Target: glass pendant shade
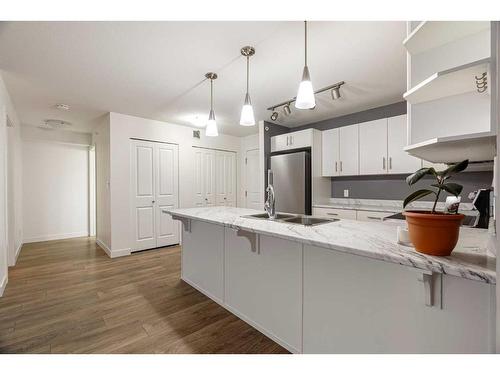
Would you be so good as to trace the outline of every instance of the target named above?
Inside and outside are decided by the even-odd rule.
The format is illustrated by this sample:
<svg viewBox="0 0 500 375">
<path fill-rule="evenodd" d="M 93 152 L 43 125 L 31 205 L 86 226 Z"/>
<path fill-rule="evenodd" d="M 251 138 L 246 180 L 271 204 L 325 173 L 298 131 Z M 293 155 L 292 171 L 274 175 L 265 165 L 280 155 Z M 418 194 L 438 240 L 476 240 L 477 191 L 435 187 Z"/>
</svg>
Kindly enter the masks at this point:
<svg viewBox="0 0 500 375">
<path fill-rule="evenodd" d="M 295 103 L 295 107 L 299 109 L 310 109 L 316 107 L 314 92 L 308 68 L 307 66 L 304 66 L 303 76 L 301 81 L 299 87 Z"/>
<path fill-rule="evenodd" d="M 218 136 L 218 131 L 216 122 L 215 117 L 214 111 L 212 110 L 210 110 L 209 118 L 207 123 L 205 136 L 206 135 L 207 136 L 213 137 Z"/>
<path fill-rule="evenodd" d="M 249 94 L 247 93 L 245 97 L 244 105 L 243 105 L 241 113 L 240 121 L 240 125 L 245 126 L 251 126 L 255 125 L 255 119 L 253 109 L 250 98 Z"/>
</svg>

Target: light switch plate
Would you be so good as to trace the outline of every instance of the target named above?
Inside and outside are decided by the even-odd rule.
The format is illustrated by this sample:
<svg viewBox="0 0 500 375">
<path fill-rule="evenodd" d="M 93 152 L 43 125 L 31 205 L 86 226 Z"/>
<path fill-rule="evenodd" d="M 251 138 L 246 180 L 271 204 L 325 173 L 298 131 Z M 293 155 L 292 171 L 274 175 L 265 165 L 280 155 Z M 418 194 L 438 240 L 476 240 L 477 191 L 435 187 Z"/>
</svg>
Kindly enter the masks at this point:
<svg viewBox="0 0 500 375">
<path fill-rule="evenodd" d="M 349 190 L 348 189 L 344 189 L 344 196 L 345 198 L 349 197 Z"/>
</svg>

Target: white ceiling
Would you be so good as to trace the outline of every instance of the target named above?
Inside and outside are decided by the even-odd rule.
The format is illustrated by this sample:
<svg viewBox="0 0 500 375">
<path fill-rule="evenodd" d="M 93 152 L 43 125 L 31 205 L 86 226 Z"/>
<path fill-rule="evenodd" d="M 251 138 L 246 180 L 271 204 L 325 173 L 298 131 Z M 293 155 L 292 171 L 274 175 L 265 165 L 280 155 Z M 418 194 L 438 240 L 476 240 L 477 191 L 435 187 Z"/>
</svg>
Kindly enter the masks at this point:
<svg viewBox="0 0 500 375">
<path fill-rule="evenodd" d="M 269 120 L 270 113 L 266 108 L 295 96 L 302 72 L 304 55 L 302 22 L 0 22 L 0 67 L 22 124 L 38 126 L 47 118 L 56 118 L 72 122 L 75 131 L 89 131 L 89 122 L 107 111 L 118 112 L 148 118 L 189 125 L 195 116 L 206 119 L 209 108 L 209 81 L 204 80 L 204 73 L 214 71 L 220 75 L 215 82 L 215 110 L 220 133 L 244 135 L 256 132 L 256 127 L 247 128 L 238 125 L 245 87 L 245 61 L 239 51 L 242 46 L 253 45 L 257 54 L 251 58 L 250 92 L 257 120 Z M 308 64 L 315 89 L 343 80 L 342 99 L 332 102 L 329 92 L 317 95 L 318 108 L 299 112 L 292 107 L 292 116 L 286 117 L 281 113 L 276 123 L 291 127 L 399 101 L 405 89 L 406 56 L 402 44 L 405 34 L 405 22 L 310 22 L 308 26 L 309 40 Z M 57 102 L 71 105 L 71 111 L 63 112 L 53 108 Z"/>
</svg>

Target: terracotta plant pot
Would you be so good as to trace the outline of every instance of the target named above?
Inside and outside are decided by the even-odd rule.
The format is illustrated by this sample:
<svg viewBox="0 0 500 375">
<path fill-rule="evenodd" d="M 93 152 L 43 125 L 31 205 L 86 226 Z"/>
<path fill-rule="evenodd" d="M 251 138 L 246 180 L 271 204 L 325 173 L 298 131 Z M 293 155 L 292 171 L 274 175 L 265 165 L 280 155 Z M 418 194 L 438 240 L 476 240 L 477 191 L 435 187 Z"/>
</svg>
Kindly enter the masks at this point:
<svg viewBox="0 0 500 375">
<path fill-rule="evenodd" d="M 433 213 L 429 211 L 406 211 L 402 213 L 406 218 L 408 225 L 409 237 L 415 248 L 418 252 L 430 255 L 441 256 L 449 256 L 457 243 L 459 235 L 460 226 L 465 216 L 462 214 L 455 214 Z"/>
</svg>

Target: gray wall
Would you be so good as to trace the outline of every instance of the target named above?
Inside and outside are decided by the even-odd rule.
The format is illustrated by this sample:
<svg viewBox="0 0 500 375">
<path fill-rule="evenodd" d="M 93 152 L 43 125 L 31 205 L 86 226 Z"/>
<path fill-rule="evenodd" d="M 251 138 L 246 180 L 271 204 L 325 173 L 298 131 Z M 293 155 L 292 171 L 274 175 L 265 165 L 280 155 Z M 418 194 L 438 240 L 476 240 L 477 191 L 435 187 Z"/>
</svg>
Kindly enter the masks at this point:
<svg viewBox="0 0 500 375">
<path fill-rule="evenodd" d="M 336 177 L 332 178 L 332 197 L 343 197 L 343 189 L 349 189 L 349 198 L 384 199 L 394 199 L 399 200 L 403 199 L 413 190 L 425 187 L 430 180 L 424 180 L 410 189 L 404 181 L 405 175 L 379 175 L 377 176 L 366 176 Z M 407 107 L 406 102 L 403 101 L 371 109 L 293 128 L 289 128 L 279 125 L 265 122 L 265 139 L 264 148 L 266 164 L 266 172 L 269 165 L 270 149 L 270 138 L 275 135 L 311 128 L 326 130 L 379 119 L 401 115 L 406 113 Z M 493 177 L 492 172 L 469 172 L 454 176 L 453 181 L 463 185 L 462 201 L 468 202 L 467 196 L 469 192 L 480 188 L 490 187 Z M 267 187 L 267 173 L 264 181 Z M 426 199 L 432 200 L 432 196 Z"/>
<path fill-rule="evenodd" d="M 337 198 L 343 198 L 344 189 L 349 189 L 349 198 L 387 199 L 394 200 L 402 200 L 412 191 L 424 188 L 428 188 L 431 183 L 434 183 L 433 179 L 426 177 L 410 188 L 405 181 L 406 175 L 380 175 L 376 176 L 366 176 L 336 177 L 332 178 L 332 191 L 331 196 Z M 454 176 L 449 181 L 463 185 L 462 202 L 471 202 L 467 197 L 470 192 L 482 188 L 487 188 L 491 186 L 493 176 L 493 172 L 464 172 Z M 445 200 L 446 193 L 441 196 L 440 202 Z M 428 196 L 423 200 L 433 200 L 433 196 Z"/>
</svg>

